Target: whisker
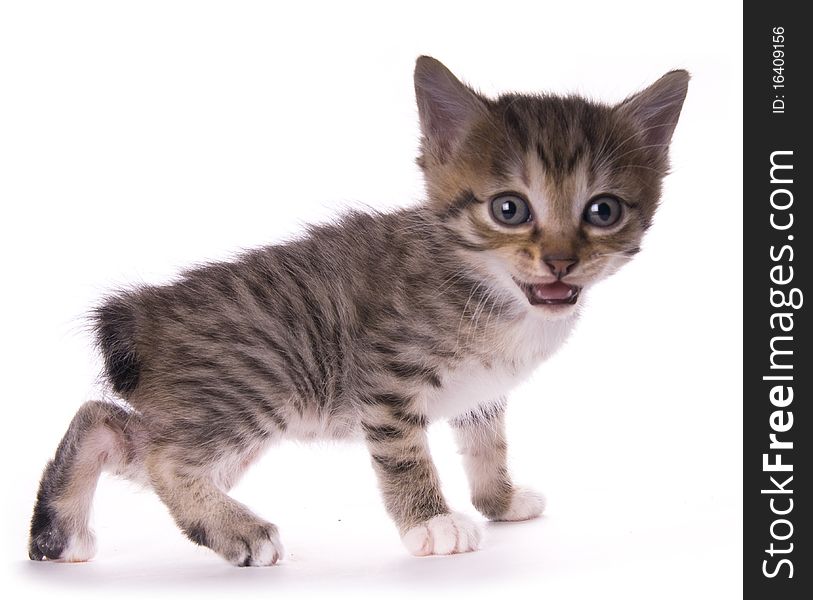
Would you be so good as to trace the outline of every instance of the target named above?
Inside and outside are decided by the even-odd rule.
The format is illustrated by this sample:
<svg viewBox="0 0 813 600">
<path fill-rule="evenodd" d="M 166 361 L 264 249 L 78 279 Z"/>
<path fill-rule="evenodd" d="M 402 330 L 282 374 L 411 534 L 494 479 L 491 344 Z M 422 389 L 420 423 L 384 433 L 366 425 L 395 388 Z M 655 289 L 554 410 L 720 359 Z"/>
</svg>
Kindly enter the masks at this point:
<svg viewBox="0 0 813 600">
<path fill-rule="evenodd" d="M 624 251 L 612 253 L 600 253 L 591 255 L 591 258 L 614 257 L 617 257 L 629 259 L 633 258 L 639 251 L 639 249 L 633 249 L 635 250 Z"/>
<path fill-rule="evenodd" d="M 464 277 L 471 274 L 467 267 L 462 267 L 456 271 L 451 275 L 442 281 L 436 289 L 434 294 L 430 297 L 434 299 L 441 295 L 444 290 L 450 287 L 455 283 Z"/>
<path fill-rule="evenodd" d="M 479 281 L 476 286 L 472 287 L 472 288 L 463 309 L 459 320 L 457 334 L 456 347 L 459 347 L 460 341 L 460 334 L 467 308 L 474 294 L 484 283 L 483 281 Z"/>
</svg>

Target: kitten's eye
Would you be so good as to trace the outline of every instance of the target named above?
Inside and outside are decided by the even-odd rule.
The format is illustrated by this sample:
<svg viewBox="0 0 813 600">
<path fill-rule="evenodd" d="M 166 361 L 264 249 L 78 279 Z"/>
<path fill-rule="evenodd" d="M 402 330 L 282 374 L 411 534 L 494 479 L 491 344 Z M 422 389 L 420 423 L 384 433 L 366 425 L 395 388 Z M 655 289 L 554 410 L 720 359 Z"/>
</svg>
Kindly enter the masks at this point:
<svg viewBox="0 0 813 600">
<path fill-rule="evenodd" d="M 618 199 L 612 196 L 605 195 L 596 197 L 589 202 L 584 211 L 583 217 L 586 222 L 597 227 L 608 227 L 613 225 L 620 219 L 622 212 L 621 204 Z"/>
<path fill-rule="evenodd" d="M 526 201 L 518 196 L 510 195 L 504 195 L 494 198 L 491 202 L 491 212 L 494 219 L 500 223 L 511 226 L 519 225 L 527 222 L 531 220 L 531 214 L 530 209 Z"/>
</svg>

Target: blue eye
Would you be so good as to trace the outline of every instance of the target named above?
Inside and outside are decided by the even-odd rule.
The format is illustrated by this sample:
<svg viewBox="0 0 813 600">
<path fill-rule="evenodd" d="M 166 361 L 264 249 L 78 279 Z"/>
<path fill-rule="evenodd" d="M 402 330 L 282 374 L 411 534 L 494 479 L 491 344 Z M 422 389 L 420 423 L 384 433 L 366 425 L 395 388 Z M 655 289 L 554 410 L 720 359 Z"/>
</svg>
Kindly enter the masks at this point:
<svg viewBox="0 0 813 600">
<path fill-rule="evenodd" d="M 613 225 L 618 222 L 622 214 L 622 206 L 619 200 L 613 196 L 603 195 L 595 198 L 590 201 L 586 207 L 583 216 L 584 220 L 588 223 L 597 227 L 608 227 Z"/>
<path fill-rule="evenodd" d="M 499 223 L 510 226 L 516 226 L 531 221 L 532 217 L 530 209 L 526 201 L 518 196 L 508 194 L 494 198 L 491 202 L 491 213 L 493 218 Z"/>
</svg>

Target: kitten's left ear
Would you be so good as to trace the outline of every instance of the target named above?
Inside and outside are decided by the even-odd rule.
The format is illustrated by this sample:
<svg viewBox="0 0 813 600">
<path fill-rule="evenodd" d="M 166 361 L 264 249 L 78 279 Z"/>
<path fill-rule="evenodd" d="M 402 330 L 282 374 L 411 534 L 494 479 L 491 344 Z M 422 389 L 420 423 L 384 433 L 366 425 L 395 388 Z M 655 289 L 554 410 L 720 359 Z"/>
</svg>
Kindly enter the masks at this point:
<svg viewBox="0 0 813 600">
<path fill-rule="evenodd" d="M 688 84 L 690 77 L 688 72 L 684 70 L 676 70 L 668 73 L 646 89 L 628 98 L 616 106 L 616 110 L 620 111 L 639 123 L 647 144 L 652 147 L 660 146 L 665 149 L 669 144 L 680 114 L 687 92 Z"/>
</svg>

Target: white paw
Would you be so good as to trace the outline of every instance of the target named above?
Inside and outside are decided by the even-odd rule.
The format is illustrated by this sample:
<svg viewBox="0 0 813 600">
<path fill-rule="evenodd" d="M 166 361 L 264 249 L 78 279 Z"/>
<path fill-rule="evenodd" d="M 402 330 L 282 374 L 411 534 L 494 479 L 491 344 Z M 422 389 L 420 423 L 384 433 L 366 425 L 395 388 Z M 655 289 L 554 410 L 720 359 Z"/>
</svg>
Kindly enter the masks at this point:
<svg viewBox="0 0 813 600">
<path fill-rule="evenodd" d="M 95 536 L 88 529 L 70 536 L 64 550 L 58 560 L 68 562 L 85 562 L 91 559 L 96 553 L 96 545 Z"/>
<path fill-rule="evenodd" d="M 482 536 L 480 526 L 468 517 L 458 513 L 453 512 L 434 517 L 408 530 L 402 537 L 402 541 L 409 551 L 415 556 L 444 555 L 473 551 L 477 549 Z"/>
<path fill-rule="evenodd" d="M 545 497 L 539 493 L 527 488 L 517 487 L 514 491 L 508 510 L 502 516 L 495 520 L 504 521 L 520 521 L 532 519 L 541 515 L 545 509 L 546 503 Z"/>
<path fill-rule="evenodd" d="M 276 564 L 284 555 L 284 550 L 278 537 L 274 540 L 266 540 L 259 543 L 252 552 L 249 562 L 249 566 L 268 566 Z"/>
<path fill-rule="evenodd" d="M 252 528 L 246 527 L 242 534 L 233 532 L 219 543 L 215 540 L 215 545 L 220 545 L 219 552 L 234 565 L 241 566 L 269 566 L 275 564 L 284 557 L 284 550 L 276 526 L 269 524 L 265 524 L 261 526 Z"/>
</svg>

